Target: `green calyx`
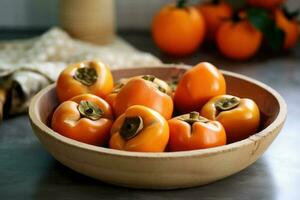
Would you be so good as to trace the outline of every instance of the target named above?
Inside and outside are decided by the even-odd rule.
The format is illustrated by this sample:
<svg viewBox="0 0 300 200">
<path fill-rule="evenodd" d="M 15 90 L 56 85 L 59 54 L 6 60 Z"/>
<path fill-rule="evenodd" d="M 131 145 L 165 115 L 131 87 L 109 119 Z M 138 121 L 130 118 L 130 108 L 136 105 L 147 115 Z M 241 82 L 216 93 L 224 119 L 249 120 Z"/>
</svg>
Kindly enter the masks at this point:
<svg viewBox="0 0 300 200">
<path fill-rule="evenodd" d="M 164 93 L 166 93 L 167 92 L 165 88 L 161 87 L 157 82 L 155 82 L 156 77 L 152 75 L 146 75 L 142 76 L 142 79 L 149 81 L 155 84 L 155 87 L 160 91 Z"/>
<path fill-rule="evenodd" d="M 223 98 L 219 100 L 216 103 L 215 101 L 215 106 L 216 108 L 219 112 L 224 111 L 230 110 L 238 106 L 240 102 L 240 100 L 235 97 L 231 97 L 233 98 Z"/>
<path fill-rule="evenodd" d="M 142 79 L 152 82 L 154 82 L 156 78 L 155 76 L 151 75 L 146 75 L 142 76 Z"/>
<path fill-rule="evenodd" d="M 120 130 L 120 134 L 125 140 L 129 140 L 133 138 L 142 130 L 144 126 L 143 123 L 143 119 L 139 116 L 135 116 L 133 117 L 126 117 L 122 125 Z"/>
<path fill-rule="evenodd" d="M 77 69 L 74 76 L 74 79 L 78 81 L 87 86 L 91 86 L 92 85 L 97 81 L 98 77 L 96 70 L 93 68 L 88 66 L 84 66 Z"/>
<path fill-rule="evenodd" d="M 158 85 L 158 87 L 157 87 L 159 91 L 164 92 L 162 93 L 166 93 L 166 90 L 162 87 Z"/>
<path fill-rule="evenodd" d="M 83 100 L 82 102 L 81 100 L 78 106 L 78 111 L 80 112 L 81 116 L 95 121 L 96 120 L 100 119 L 104 113 L 96 104 L 90 101 L 87 101 Z"/>
<path fill-rule="evenodd" d="M 174 91 L 175 91 L 179 82 L 178 80 L 174 80 L 168 83 L 168 84 L 173 92 Z"/>
<path fill-rule="evenodd" d="M 118 83 L 113 89 L 111 93 L 117 93 L 121 90 L 124 85 L 123 83 Z"/>
<path fill-rule="evenodd" d="M 205 123 L 209 122 L 209 120 L 201 116 L 200 116 L 199 112 L 193 111 L 188 114 L 183 115 L 177 118 L 180 120 L 184 121 L 188 123 L 192 126 L 195 122 L 200 122 Z"/>
</svg>

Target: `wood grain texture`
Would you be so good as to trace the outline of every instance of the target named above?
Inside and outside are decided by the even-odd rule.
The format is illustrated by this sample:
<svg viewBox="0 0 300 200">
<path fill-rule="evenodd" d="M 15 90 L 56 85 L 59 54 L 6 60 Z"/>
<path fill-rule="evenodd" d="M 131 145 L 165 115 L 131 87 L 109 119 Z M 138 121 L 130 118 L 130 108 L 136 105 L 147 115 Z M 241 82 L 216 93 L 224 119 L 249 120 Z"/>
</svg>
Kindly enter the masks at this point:
<svg viewBox="0 0 300 200">
<path fill-rule="evenodd" d="M 168 189 L 183 188 L 206 184 L 223 178 L 238 172 L 245 168 L 257 160 L 273 141 L 281 129 L 285 120 L 287 111 L 286 104 L 280 95 L 275 91 L 264 84 L 244 76 L 234 73 L 223 71 L 228 85 L 228 93 L 231 94 L 254 99 L 260 108 L 263 116 L 262 124 L 263 130 L 242 141 L 220 147 L 215 148 L 191 151 L 166 153 L 148 153 L 128 152 L 109 149 L 81 143 L 65 137 L 51 130 L 46 124 L 48 116 L 58 104 L 55 93 L 55 85 L 51 85 L 40 92 L 33 100 L 30 106 L 29 113 L 30 118 L 33 129 L 36 135 L 49 152 L 59 161 L 70 168 L 85 175 L 113 184 L 137 188 Z M 146 74 L 152 74 L 166 80 L 174 76 L 179 76 L 188 68 L 184 66 L 179 66 L 169 65 L 169 68 L 161 68 L 157 67 L 151 68 L 124 69 L 114 71 L 113 73 L 116 79 L 135 75 Z"/>
</svg>

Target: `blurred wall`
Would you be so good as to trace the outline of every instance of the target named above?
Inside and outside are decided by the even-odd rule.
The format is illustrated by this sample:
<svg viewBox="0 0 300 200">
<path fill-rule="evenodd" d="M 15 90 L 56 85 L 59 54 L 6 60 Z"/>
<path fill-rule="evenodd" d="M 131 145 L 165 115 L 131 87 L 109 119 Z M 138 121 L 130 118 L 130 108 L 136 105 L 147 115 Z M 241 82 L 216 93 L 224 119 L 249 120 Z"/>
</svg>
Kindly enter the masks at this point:
<svg viewBox="0 0 300 200">
<path fill-rule="evenodd" d="M 59 11 L 59 0 L 0 0 L 0 28 L 46 28 L 55 25 L 59 25 L 59 19 L 58 15 Z M 173 2 L 175 0 L 115 0 L 116 4 L 116 8 L 117 24 L 118 29 L 138 29 L 142 30 L 150 28 L 151 21 L 154 14 L 161 6 L 169 2 Z M 288 7 L 290 7 L 294 10 L 300 7 L 300 0 L 287 0 L 288 4 Z M 195 3 L 202 0 L 191 0 L 190 3 Z M 87 2 L 89 0 L 82 0 Z"/>
</svg>

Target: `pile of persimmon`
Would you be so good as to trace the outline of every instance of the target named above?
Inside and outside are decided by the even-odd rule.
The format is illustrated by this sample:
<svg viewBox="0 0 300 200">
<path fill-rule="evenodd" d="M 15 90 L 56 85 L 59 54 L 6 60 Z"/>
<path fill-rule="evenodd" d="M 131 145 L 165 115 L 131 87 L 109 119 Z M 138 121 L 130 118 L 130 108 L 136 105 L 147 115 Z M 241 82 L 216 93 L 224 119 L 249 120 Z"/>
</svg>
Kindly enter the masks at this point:
<svg viewBox="0 0 300 200">
<path fill-rule="evenodd" d="M 84 143 L 121 150 L 143 152 L 156 152 L 194 150 L 220 146 L 245 139 L 257 131 L 260 123 L 260 113 L 257 105 L 253 100 L 226 94 L 226 82 L 221 72 L 213 65 L 203 61 L 185 72 L 178 80 L 176 87 L 172 87 L 166 82 L 152 75 L 141 75 L 120 79 L 114 83 L 112 74 L 107 65 L 97 60 L 92 60 L 70 65 L 61 73 L 57 81 L 56 90 L 59 103 L 52 116 L 51 125 L 53 130 L 64 136 Z"/>
<path fill-rule="evenodd" d="M 208 44 L 215 42 L 217 47 L 221 54 L 229 58 L 237 60 L 244 60 L 253 57 L 264 43 L 268 48 L 276 52 L 283 50 L 287 50 L 295 46 L 297 42 L 299 34 L 298 23 L 296 19 L 298 12 L 290 13 L 282 7 L 284 0 L 246 0 L 242 1 L 238 0 L 212 0 L 192 6 L 187 6 L 185 0 L 179 0 L 176 5 L 172 4 L 167 5 L 160 10 L 154 17 L 152 25 L 152 35 L 155 43 L 163 52 L 177 56 L 182 56 L 190 54 L 196 51 L 201 45 L 205 39 Z"/>
</svg>

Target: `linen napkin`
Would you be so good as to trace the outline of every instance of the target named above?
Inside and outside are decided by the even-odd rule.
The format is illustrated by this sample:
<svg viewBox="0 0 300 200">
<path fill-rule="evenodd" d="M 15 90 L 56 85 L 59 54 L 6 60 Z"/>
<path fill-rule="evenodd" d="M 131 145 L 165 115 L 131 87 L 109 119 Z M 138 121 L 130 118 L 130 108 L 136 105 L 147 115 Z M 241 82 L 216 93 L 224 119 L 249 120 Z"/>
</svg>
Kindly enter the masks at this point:
<svg viewBox="0 0 300 200">
<path fill-rule="evenodd" d="M 27 110 L 30 100 L 38 91 L 55 81 L 62 70 L 71 63 L 97 58 L 109 65 L 113 70 L 120 67 L 124 68 L 159 65 L 161 61 L 149 53 L 140 52 L 117 36 L 112 43 L 103 46 L 99 46 L 73 39 L 65 32 L 58 28 L 53 28 L 40 36 L 35 38 L 24 40 L 19 40 L 0 42 L 0 121 L 2 116 L 2 108 L 4 104 L 5 114 L 9 115 L 21 113 Z"/>
</svg>

